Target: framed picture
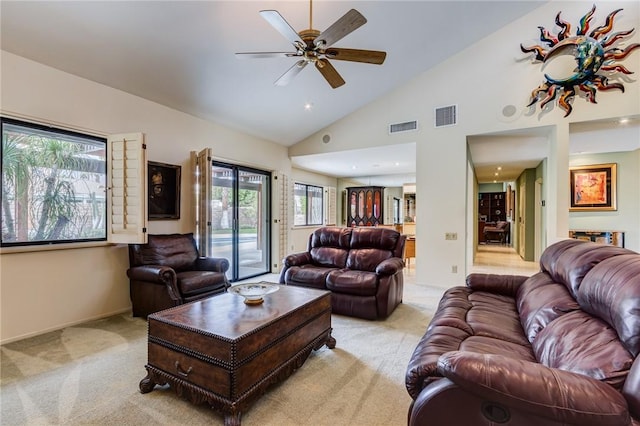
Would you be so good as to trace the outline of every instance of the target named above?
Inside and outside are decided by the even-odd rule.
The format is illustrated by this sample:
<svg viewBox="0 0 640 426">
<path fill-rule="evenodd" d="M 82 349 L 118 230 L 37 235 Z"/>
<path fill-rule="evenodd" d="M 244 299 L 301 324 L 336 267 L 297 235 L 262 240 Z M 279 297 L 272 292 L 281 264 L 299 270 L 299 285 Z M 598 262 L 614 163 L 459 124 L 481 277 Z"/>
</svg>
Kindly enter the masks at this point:
<svg viewBox="0 0 640 426">
<path fill-rule="evenodd" d="M 513 206 L 514 204 L 512 199 L 514 195 L 510 183 L 508 186 L 507 184 L 506 199 L 506 216 L 508 220 L 513 218 Z"/>
<path fill-rule="evenodd" d="M 148 216 L 149 220 L 175 219 L 180 219 L 180 188 L 181 166 L 148 161 Z"/>
<path fill-rule="evenodd" d="M 570 211 L 610 211 L 617 210 L 616 199 L 616 163 L 604 164 L 570 167 L 570 184 L 571 198 Z"/>
</svg>

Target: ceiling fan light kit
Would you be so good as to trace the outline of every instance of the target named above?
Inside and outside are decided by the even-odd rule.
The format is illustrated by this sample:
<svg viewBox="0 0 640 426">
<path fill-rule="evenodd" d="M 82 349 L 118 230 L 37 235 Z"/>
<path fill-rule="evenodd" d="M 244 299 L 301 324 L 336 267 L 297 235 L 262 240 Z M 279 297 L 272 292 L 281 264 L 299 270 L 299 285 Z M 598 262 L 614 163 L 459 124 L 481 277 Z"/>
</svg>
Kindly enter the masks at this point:
<svg viewBox="0 0 640 426">
<path fill-rule="evenodd" d="M 323 32 L 313 29 L 312 20 L 312 0 L 310 0 L 310 22 L 309 29 L 296 32 L 277 10 L 266 10 L 260 11 L 260 15 L 290 42 L 296 50 L 295 52 L 254 52 L 236 53 L 237 57 L 259 58 L 286 57 L 300 58 L 300 59 L 273 83 L 278 86 L 286 86 L 307 64 L 312 63 L 330 85 L 334 89 L 345 84 L 345 81 L 329 61 L 329 59 L 382 65 L 386 57 L 387 52 L 357 49 L 350 49 L 333 47 L 334 44 L 367 22 L 366 18 L 355 9 L 349 11 Z"/>
</svg>

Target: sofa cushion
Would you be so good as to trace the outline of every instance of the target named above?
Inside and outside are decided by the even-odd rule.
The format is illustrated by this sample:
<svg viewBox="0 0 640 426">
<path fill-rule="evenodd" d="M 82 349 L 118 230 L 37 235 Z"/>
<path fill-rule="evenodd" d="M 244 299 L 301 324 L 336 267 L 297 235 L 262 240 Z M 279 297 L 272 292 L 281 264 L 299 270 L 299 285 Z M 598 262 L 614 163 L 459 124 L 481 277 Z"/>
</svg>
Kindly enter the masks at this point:
<svg viewBox="0 0 640 426">
<path fill-rule="evenodd" d="M 547 272 L 540 272 L 527 279 L 518 289 L 516 297 L 520 321 L 529 342 L 533 342 L 538 333 L 543 329 L 552 321 L 560 316 L 572 311 L 580 309 L 579 304 L 573 299 L 565 286 L 554 282 Z"/>
<path fill-rule="evenodd" d="M 455 287 L 446 291 L 442 297 L 435 316 L 430 323 L 430 327 L 451 327 L 461 331 L 455 333 L 456 338 L 451 340 L 453 345 L 446 348 L 450 350 L 457 350 L 462 344 L 463 340 L 476 336 L 500 340 L 518 345 L 531 346 L 523 333 L 519 317 L 515 305 L 515 300 L 508 296 L 485 292 L 474 291 L 466 287 Z"/>
<path fill-rule="evenodd" d="M 541 257 L 541 266 L 548 271 L 554 281 L 561 283 L 567 286 L 573 297 L 576 298 L 581 284 L 584 277 L 593 267 L 603 260 L 615 256 L 623 254 L 634 254 L 630 251 L 619 247 L 592 244 L 579 240 L 577 244 L 562 244 L 560 247 L 565 249 L 557 252 L 555 262 L 550 262 L 545 266 L 548 256 Z"/>
<path fill-rule="evenodd" d="M 346 262 L 346 268 L 353 270 L 375 272 L 378 265 L 383 261 L 392 257 L 392 253 L 389 251 L 372 248 L 364 248 L 362 249 L 353 249 L 349 251 Z"/>
<path fill-rule="evenodd" d="M 355 249 L 374 248 L 382 250 L 387 250 L 391 252 L 391 256 L 398 257 L 402 257 L 402 252 L 397 252 L 398 248 L 398 242 L 403 236 L 399 233 L 391 229 L 372 227 L 362 227 L 360 228 L 354 228 L 351 235 L 350 246 L 351 249 Z"/>
<path fill-rule="evenodd" d="M 310 254 L 312 263 L 317 266 L 322 266 L 330 268 L 344 268 L 346 264 L 346 260 L 348 252 L 352 229 L 351 228 L 337 227 L 324 227 L 315 230 L 310 237 L 308 251 Z"/>
<path fill-rule="evenodd" d="M 584 311 L 596 316 L 614 328 L 619 338 L 627 350 L 635 356 L 640 355 L 640 260 L 637 254 L 624 254 L 604 260 L 594 267 L 584 278 L 576 299 Z"/>
<path fill-rule="evenodd" d="M 221 272 L 201 271 L 185 271 L 176 273 L 177 283 L 183 295 L 190 296 L 211 291 L 217 288 L 223 289 L 226 285 L 226 281 L 225 274 Z"/>
<path fill-rule="evenodd" d="M 306 265 L 290 267 L 285 274 L 285 281 L 287 284 L 313 288 L 324 289 L 326 288 L 326 279 L 329 274 L 336 269 L 334 268 L 320 267 L 310 264 L 306 264 Z"/>
<path fill-rule="evenodd" d="M 468 303 L 467 310 L 462 318 L 472 330 L 472 335 L 496 338 L 520 344 L 524 343 L 528 343 L 522 334 L 522 330 L 517 313 L 515 309 L 515 303 L 512 297 L 487 292 L 475 291 L 465 288 L 465 292 L 458 295 L 464 297 Z"/>
<path fill-rule="evenodd" d="M 323 227 L 315 230 L 311 235 L 308 249 L 319 247 L 330 247 L 341 248 L 346 250 L 350 248 L 350 244 L 352 228 L 338 227 Z"/>
<path fill-rule="evenodd" d="M 315 247 L 310 250 L 311 261 L 314 265 L 329 268 L 344 268 L 347 261 L 348 251 L 342 248 L 328 247 Z"/>
<path fill-rule="evenodd" d="M 494 338 L 483 336 L 472 336 L 462 342 L 460 346 L 460 350 L 484 354 L 501 355 L 510 358 L 528 361 L 532 362 L 536 362 L 535 357 L 529 345 L 523 345 Z"/>
<path fill-rule="evenodd" d="M 362 296 L 372 296 L 376 295 L 377 289 L 378 279 L 375 273 L 363 271 L 344 269 L 330 271 L 326 280 L 326 288 L 334 292 L 350 294 Z"/>
<path fill-rule="evenodd" d="M 555 243 L 545 249 L 541 255 L 540 260 L 541 271 L 548 272 L 555 281 L 557 281 L 555 273 L 557 263 L 561 254 L 568 249 L 577 245 L 585 243 L 584 241 L 573 239 L 566 239 Z"/>
<path fill-rule="evenodd" d="M 618 339 L 616 331 L 601 320 L 581 310 L 577 310 L 561 316 L 539 332 L 532 346 L 538 362 L 550 367 L 585 375 L 605 382 L 620 390 L 633 362 L 633 358 Z"/>
<path fill-rule="evenodd" d="M 156 265 L 167 266 L 172 268 L 177 271 L 191 269 L 193 265 L 198 257 L 198 253 L 194 241 L 192 233 L 184 234 L 149 235 L 147 244 L 141 245 L 138 255 L 139 259 L 135 259 L 136 264 Z"/>
</svg>

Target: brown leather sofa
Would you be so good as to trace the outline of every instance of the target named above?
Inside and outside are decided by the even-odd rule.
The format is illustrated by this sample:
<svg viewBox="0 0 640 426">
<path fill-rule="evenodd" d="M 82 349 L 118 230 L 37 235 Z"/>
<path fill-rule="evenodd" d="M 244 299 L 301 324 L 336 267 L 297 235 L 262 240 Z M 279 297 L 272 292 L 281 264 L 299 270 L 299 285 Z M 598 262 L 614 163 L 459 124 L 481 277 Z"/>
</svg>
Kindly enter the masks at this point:
<svg viewBox="0 0 640 426">
<path fill-rule="evenodd" d="M 203 257 L 199 256 L 195 241 L 192 233 L 184 234 L 149 235 L 147 244 L 129 244 L 129 256 L 130 268 L 126 271 L 130 281 L 130 295 L 132 303 L 133 316 L 146 317 L 151 313 L 225 292 L 229 286 L 226 275 L 229 265 L 228 259 Z"/>
<path fill-rule="evenodd" d="M 403 255 L 405 236 L 392 229 L 369 227 L 348 228 L 344 227 L 323 227 L 314 231 L 309 238 L 307 251 L 289 255 L 283 260 L 283 266 L 280 277 L 280 283 L 328 290 L 332 292 L 332 312 L 367 319 L 385 319 L 401 303 L 403 295 Z"/>
<path fill-rule="evenodd" d="M 406 387 L 413 400 L 409 410 L 409 425 L 479 425 L 540 426 L 551 425 L 640 426 L 640 254 L 625 249 L 577 240 L 564 240 L 549 246 L 540 258 L 541 272 L 529 277 L 506 275 L 470 274 L 465 287 L 454 287 L 445 292 L 429 325 L 411 357 L 406 373 Z"/>
</svg>

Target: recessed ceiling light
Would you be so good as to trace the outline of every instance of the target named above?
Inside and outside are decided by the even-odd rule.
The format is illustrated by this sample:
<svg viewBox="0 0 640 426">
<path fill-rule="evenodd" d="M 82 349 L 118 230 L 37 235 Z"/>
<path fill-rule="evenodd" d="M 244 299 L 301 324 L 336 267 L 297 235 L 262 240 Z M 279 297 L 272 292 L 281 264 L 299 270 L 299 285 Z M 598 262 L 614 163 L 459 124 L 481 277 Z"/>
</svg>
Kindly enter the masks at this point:
<svg viewBox="0 0 640 426">
<path fill-rule="evenodd" d="M 395 162 L 395 166 L 399 166 L 401 164 L 399 162 Z"/>
<path fill-rule="evenodd" d="M 496 172 L 495 171 L 494 176 L 498 176 L 499 174 L 500 173 Z"/>
<path fill-rule="evenodd" d="M 629 118 L 622 118 L 618 120 L 619 124 L 627 124 L 629 122 Z"/>
<path fill-rule="evenodd" d="M 309 102 L 308 102 L 304 104 L 304 108 L 307 112 L 308 111 L 312 110 L 313 106 L 313 103 Z"/>
<path fill-rule="evenodd" d="M 500 167 L 499 165 L 497 168 L 498 171 L 501 171 L 502 169 L 501 165 Z"/>
<path fill-rule="evenodd" d="M 353 170 L 357 169 L 357 167 L 358 166 L 354 165 L 352 167 Z"/>
</svg>

